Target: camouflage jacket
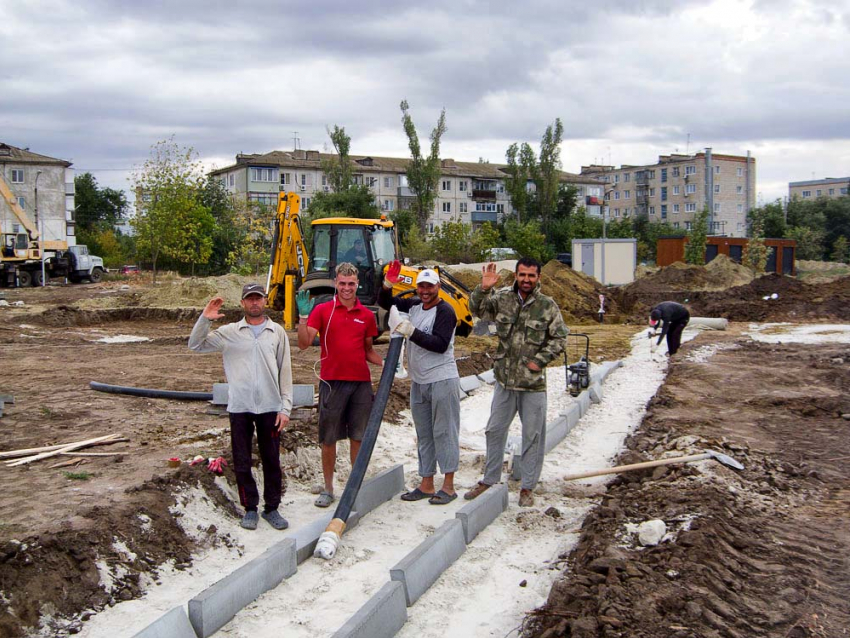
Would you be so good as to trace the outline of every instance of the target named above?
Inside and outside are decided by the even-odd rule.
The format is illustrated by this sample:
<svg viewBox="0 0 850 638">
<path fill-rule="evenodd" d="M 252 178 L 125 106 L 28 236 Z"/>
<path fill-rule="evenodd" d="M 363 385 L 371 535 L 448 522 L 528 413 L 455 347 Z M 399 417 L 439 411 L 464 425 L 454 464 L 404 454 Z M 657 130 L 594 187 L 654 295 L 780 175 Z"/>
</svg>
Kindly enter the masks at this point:
<svg viewBox="0 0 850 638">
<path fill-rule="evenodd" d="M 496 379 L 508 390 L 523 391 L 546 391 L 545 367 L 564 351 L 569 330 L 563 320 L 560 310 L 552 298 L 541 293 L 539 283 L 523 304 L 515 285 L 510 288 L 483 290 L 479 284 L 471 294 L 470 305 L 472 313 L 481 319 L 495 322 L 498 338 L 498 348 L 494 358 L 494 370 Z M 541 372 L 534 372 L 527 367 L 528 362 L 534 362 L 541 368 Z"/>
</svg>

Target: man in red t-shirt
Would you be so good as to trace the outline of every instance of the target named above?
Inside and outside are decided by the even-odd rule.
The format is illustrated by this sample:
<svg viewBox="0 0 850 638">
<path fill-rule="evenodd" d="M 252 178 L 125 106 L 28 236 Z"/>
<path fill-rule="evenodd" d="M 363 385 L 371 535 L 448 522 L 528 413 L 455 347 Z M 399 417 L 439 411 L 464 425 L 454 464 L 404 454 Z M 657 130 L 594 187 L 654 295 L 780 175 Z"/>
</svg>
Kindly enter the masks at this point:
<svg viewBox="0 0 850 638">
<path fill-rule="evenodd" d="M 319 507 L 327 507 L 334 501 L 333 484 L 337 441 L 348 438 L 350 442 L 350 458 L 353 466 L 368 421 L 373 399 L 371 373 L 367 362 L 381 366 L 382 358 L 373 348 L 373 338 L 379 334 L 374 314 L 360 303 L 356 295 L 359 281 L 357 267 L 345 261 L 336 267 L 336 294 L 333 300 L 314 307 L 308 291 L 299 292 L 296 299 L 299 311 L 298 340 L 299 349 L 303 350 L 310 346 L 318 333 L 321 347 L 319 405 L 319 441 L 321 445 L 324 489 L 314 503 Z"/>
</svg>

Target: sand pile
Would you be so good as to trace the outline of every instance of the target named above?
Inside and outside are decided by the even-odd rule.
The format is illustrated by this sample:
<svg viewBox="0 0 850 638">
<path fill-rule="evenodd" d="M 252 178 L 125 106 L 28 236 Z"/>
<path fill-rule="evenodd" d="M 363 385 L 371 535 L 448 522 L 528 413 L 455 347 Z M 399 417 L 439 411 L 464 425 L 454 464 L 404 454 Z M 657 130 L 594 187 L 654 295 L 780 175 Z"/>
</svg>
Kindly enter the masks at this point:
<svg viewBox="0 0 850 638">
<path fill-rule="evenodd" d="M 141 293 L 138 300 L 139 306 L 164 308 L 175 307 L 203 307 L 213 297 L 220 294 L 225 300 L 225 307 L 239 306 L 241 299 L 241 291 L 244 284 L 258 281 L 255 277 L 249 277 L 232 274 L 228 274 L 220 277 L 190 278 L 176 280 L 162 283 Z M 260 281 L 261 285 L 265 285 L 265 281 Z"/>
<path fill-rule="evenodd" d="M 647 274 L 625 287 L 625 293 L 649 293 L 663 291 L 680 291 L 721 290 L 750 283 L 754 278 L 753 273 L 747 268 L 731 260 L 726 255 L 719 255 L 707 265 L 703 266 L 686 264 L 681 262 L 676 262 L 653 273 Z"/>
<path fill-rule="evenodd" d="M 619 314 L 616 302 L 596 280 L 563 264 L 556 260 L 552 260 L 545 265 L 542 272 L 542 291 L 553 298 L 562 310 L 565 320 L 569 323 L 578 321 L 597 320 L 599 307 L 599 294 L 606 294 L 606 314 Z"/>
</svg>

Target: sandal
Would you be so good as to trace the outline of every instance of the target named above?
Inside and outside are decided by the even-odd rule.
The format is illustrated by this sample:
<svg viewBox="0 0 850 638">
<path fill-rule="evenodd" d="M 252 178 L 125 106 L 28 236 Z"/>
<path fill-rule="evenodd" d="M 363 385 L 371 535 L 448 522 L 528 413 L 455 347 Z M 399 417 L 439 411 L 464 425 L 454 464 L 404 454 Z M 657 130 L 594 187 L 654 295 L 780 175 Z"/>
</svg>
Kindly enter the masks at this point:
<svg viewBox="0 0 850 638">
<path fill-rule="evenodd" d="M 440 490 L 429 499 L 429 503 L 433 505 L 445 505 L 451 502 L 457 498 L 457 493 L 451 494 L 451 495 L 442 490 Z"/>
<path fill-rule="evenodd" d="M 333 494 L 324 490 L 315 501 L 314 505 L 318 507 L 325 508 L 329 507 L 334 500 L 335 500 Z"/>
<path fill-rule="evenodd" d="M 406 501 L 416 501 L 421 500 L 427 498 L 432 498 L 436 495 L 433 493 L 428 493 L 424 492 L 418 487 L 413 490 L 407 492 L 401 495 L 401 500 Z"/>
</svg>

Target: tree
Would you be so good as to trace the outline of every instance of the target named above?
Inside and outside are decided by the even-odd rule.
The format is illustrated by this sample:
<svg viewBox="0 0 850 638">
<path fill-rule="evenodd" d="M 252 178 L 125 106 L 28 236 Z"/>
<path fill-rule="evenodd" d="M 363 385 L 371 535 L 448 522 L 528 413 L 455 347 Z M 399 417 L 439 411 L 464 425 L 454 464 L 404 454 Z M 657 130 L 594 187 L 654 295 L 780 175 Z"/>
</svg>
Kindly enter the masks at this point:
<svg viewBox="0 0 850 638">
<path fill-rule="evenodd" d="M 108 188 L 101 189 L 93 175 L 87 172 L 75 177 L 75 221 L 77 230 L 88 232 L 113 226 L 126 216 L 127 201 L 124 192 Z"/>
<path fill-rule="evenodd" d="M 191 147 L 179 148 L 173 137 L 153 144 L 150 156 L 141 167 L 134 170 L 133 183 L 137 198 L 137 213 L 132 222 L 137 234 L 137 248 L 141 256 L 151 260 L 154 281 L 156 281 L 158 259 L 164 257 L 187 263 L 205 263 L 211 252 L 208 244 L 202 236 L 209 228 L 207 216 L 211 216 L 208 208 L 199 201 L 198 193 L 202 187 L 204 177 L 195 152 Z"/>
<path fill-rule="evenodd" d="M 427 227 L 427 222 L 433 211 L 441 170 L 439 154 L 441 138 L 446 131 L 445 114 L 445 109 L 442 110 L 435 127 L 430 136 L 431 145 L 429 155 L 423 157 L 417 132 L 409 112 L 408 102 L 404 100 L 399 104 L 403 115 L 402 120 L 404 130 L 407 137 L 412 159 L 408 166 L 406 173 L 409 187 L 414 194 L 415 200 L 414 211 L 420 232 L 425 236 Z"/>
<path fill-rule="evenodd" d="M 797 226 L 788 229 L 787 236 L 796 241 L 796 258 L 799 260 L 818 260 L 822 259 L 824 251 L 823 244 L 824 235 L 822 231 L 812 229 L 807 227 Z"/>
<path fill-rule="evenodd" d="M 822 206 L 824 218 L 825 243 L 834 251 L 836 242 L 843 238 L 845 242 L 850 235 L 850 197 L 841 197 L 834 199 L 824 199 Z"/>
<path fill-rule="evenodd" d="M 506 153 L 507 167 L 503 169 L 506 173 L 505 188 L 509 195 L 513 207 L 517 214 L 517 221 L 521 223 L 528 220 L 527 212 L 529 199 L 533 197 L 529 190 L 529 186 L 533 179 L 536 168 L 536 158 L 534 152 L 526 142 L 521 145 L 514 143 L 508 147 Z"/>
<path fill-rule="evenodd" d="M 240 201 L 235 206 L 235 222 L 237 235 L 242 238 L 229 255 L 228 260 L 231 265 L 231 270 L 239 274 L 259 276 L 268 267 L 271 259 L 271 248 L 276 212 L 272 207 L 263 204 Z"/>
<path fill-rule="evenodd" d="M 202 273 L 210 275 L 220 275 L 228 272 L 233 264 L 232 258 L 237 246 L 245 239 L 236 222 L 236 211 L 233 200 L 220 180 L 208 175 L 198 195 L 201 203 L 209 210 L 213 220 L 211 255 Z"/>
<path fill-rule="evenodd" d="M 352 171 L 350 153 L 351 138 L 345 132 L 345 128 L 334 125 L 333 129 L 329 128 L 326 129 L 335 150 L 335 157 L 322 161 L 322 169 L 332 190 L 337 193 L 347 191 L 352 185 Z"/>
<path fill-rule="evenodd" d="M 704 207 L 701 211 L 696 214 L 693 220 L 691 230 L 688 234 L 688 240 L 685 245 L 685 251 L 684 258 L 686 263 L 697 265 L 704 265 L 708 230 L 708 219 L 709 215 L 708 208 Z"/>
<path fill-rule="evenodd" d="M 534 220 L 521 224 L 510 218 L 505 224 L 505 232 L 507 245 L 520 255 L 534 258 L 543 263 L 549 260 L 552 256 L 552 252 L 546 244 L 546 237 L 541 231 L 539 222 Z"/>
<path fill-rule="evenodd" d="M 761 206 L 760 213 L 762 216 L 764 228 L 764 236 L 772 238 L 782 238 L 786 236 L 787 230 L 787 225 L 785 219 L 785 212 L 780 200 L 776 200 L 775 202 Z"/>
<path fill-rule="evenodd" d="M 536 190 L 536 195 L 540 208 L 544 233 L 548 232 L 549 226 L 557 206 L 559 189 L 559 176 L 561 167 L 560 156 L 560 148 L 563 132 L 563 126 L 560 119 L 556 118 L 554 124 L 547 127 L 542 138 L 538 165 L 535 178 Z"/>
<path fill-rule="evenodd" d="M 764 221 L 763 216 L 758 209 L 752 209 L 749 214 L 750 220 L 749 237 L 748 242 L 743 254 L 742 263 L 753 271 L 756 275 L 761 275 L 765 270 L 767 262 L 767 248 L 764 243 Z"/>
<path fill-rule="evenodd" d="M 850 255 L 848 255 L 848 242 L 847 238 L 843 236 L 839 236 L 833 244 L 831 256 L 831 261 L 842 263 L 850 263 Z"/>
</svg>

